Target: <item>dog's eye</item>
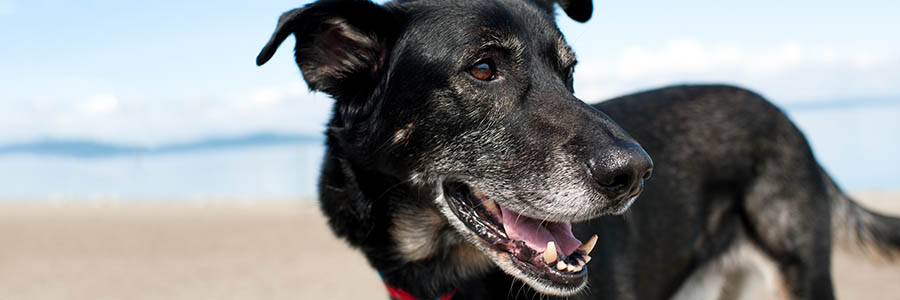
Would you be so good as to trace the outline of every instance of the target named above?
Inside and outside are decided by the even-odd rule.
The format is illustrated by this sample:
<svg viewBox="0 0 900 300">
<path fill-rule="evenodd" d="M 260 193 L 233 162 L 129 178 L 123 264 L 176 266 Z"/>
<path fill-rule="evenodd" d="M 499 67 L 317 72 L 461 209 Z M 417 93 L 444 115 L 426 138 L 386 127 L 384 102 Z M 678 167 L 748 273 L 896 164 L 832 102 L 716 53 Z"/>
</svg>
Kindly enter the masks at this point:
<svg viewBox="0 0 900 300">
<path fill-rule="evenodd" d="M 478 80 L 487 81 L 493 80 L 495 78 L 496 72 L 494 67 L 491 63 L 482 61 L 482 62 L 477 63 L 471 67 L 469 71 L 472 76 Z"/>
</svg>

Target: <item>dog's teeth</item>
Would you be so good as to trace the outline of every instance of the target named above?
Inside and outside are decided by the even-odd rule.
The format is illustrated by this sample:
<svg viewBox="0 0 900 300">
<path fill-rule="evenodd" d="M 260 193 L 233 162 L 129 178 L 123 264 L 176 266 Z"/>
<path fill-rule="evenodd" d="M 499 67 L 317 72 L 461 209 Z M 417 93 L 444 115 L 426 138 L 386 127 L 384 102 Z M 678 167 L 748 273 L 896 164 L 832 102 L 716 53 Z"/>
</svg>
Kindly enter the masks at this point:
<svg viewBox="0 0 900 300">
<path fill-rule="evenodd" d="M 591 237 L 588 241 L 582 244 L 579 248 L 585 251 L 585 255 L 590 254 L 590 253 L 593 249 L 595 245 L 598 240 L 598 236 L 595 234 L 591 236 Z"/>
<path fill-rule="evenodd" d="M 549 241 L 546 246 L 546 248 L 544 252 L 543 253 L 543 257 L 545 261 L 546 262 L 552 265 L 557 259 L 557 253 L 555 245 L 553 241 Z"/>
<path fill-rule="evenodd" d="M 489 211 L 493 213 L 498 213 L 500 210 L 495 201 L 491 200 L 484 200 L 483 202 L 483 206 Z"/>
<path fill-rule="evenodd" d="M 472 192 L 477 198 L 484 199 L 486 198 L 486 196 L 481 190 L 474 188 L 472 188 Z"/>
<path fill-rule="evenodd" d="M 590 262 L 591 261 L 591 257 L 587 255 L 584 256 L 585 262 L 585 264 Z"/>
<path fill-rule="evenodd" d="M 576 271 L 576 266 L 574 265 L 568 265 L 567 267 L 567 271 L 571 273 L 577 272 Z"/>
<path fill-rule="evenodd" d="M 564 270 L 566 270 L 568 267 L 568 265 L 562 261 L 559 261 L 556 266 L 557 269 L 561 271 Z"/>
<path fill-rule="evenodd" d="M 574 271 L 569 271 L 572 272 L 580 272 L 583 268 L 584 266 L 583 265 L 579 265 L 574 268 Z"/>
</svg>

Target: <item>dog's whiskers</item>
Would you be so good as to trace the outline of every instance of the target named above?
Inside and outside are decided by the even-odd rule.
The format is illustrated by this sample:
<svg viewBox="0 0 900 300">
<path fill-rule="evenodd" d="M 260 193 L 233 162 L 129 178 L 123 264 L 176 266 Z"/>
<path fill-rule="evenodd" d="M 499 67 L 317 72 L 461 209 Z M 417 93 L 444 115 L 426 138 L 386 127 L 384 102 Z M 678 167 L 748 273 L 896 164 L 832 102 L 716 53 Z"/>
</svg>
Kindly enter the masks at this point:
<svg viewBox="0 0 900 300">
<path fill-rule="evenodd" d="M 411 178 L 404 180 L 397 183 L 387 188 L 383 193 L 378 196 L 375 200 L 380 200 L 386 195 L 393 190 L 406 183 L 409 183 L 413 181 L 413 180 L 414 179 Z"/>
</svg>

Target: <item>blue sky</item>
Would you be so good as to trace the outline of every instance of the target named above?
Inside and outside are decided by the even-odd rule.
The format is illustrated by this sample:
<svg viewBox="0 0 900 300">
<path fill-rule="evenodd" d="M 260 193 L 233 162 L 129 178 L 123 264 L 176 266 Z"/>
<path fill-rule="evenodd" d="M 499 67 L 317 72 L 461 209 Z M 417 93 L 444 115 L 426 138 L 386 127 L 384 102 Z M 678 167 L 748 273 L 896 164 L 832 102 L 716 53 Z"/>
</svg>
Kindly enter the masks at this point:
<svg viewBox="0 0 900 300">
<path fill-rule="evenodd" d="M 0 89 L 0 144 L 50 137 L 86 138 L 151 146 L 213 135 L 231 135 L 263 130 L 319 134 L 331 101 L 321 95 L 308 93 L 290 57 L 291 38 L 268 64 L 258 69 L 253 58 L 270 35 L 280 12 L 306 4 L 302 1 L 220 1 L 216 2 L 168 1 L 132 1 L 0 0 Z M 575 23 L 560 15 L 560 25 L 581 60 L 576 75 L 576 91 L 581 98 L 592 101 L 666 84 L 686 82 L 728 82 L 750 87 L 783 106 L 798 102 L 896 100 L 900 92 L 900 41 L 895 32 L 900 26 L 900 1 L 752 1 L 746 2 L 710 1 L 596 1 L 593 19 L 586 24 Z"/>
</svg>

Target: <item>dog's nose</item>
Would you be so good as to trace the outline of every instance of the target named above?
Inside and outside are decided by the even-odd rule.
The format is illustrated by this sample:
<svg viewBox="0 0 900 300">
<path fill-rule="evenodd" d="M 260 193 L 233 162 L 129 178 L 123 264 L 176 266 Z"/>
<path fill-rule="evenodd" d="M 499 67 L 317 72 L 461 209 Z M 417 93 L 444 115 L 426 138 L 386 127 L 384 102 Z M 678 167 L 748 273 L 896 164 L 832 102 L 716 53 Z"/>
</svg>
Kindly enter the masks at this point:
<svg viewBox="0 0 900 300">
<path fill-rule="evenodd" d="M 615 199 L 623 196 L 627 198 L 636 196 L 642 189 L 644 181 L 649 179 L 652 173 L 653 165 L 651 158 L 642 147 L 634 143 L 630 143 L 623 145 L 618 145 L 604 149 L 593 159 L 589 160 L 588 166 L 594 179 L 599 185 L 604 193 L 611 198 Z"/>
</svg>

